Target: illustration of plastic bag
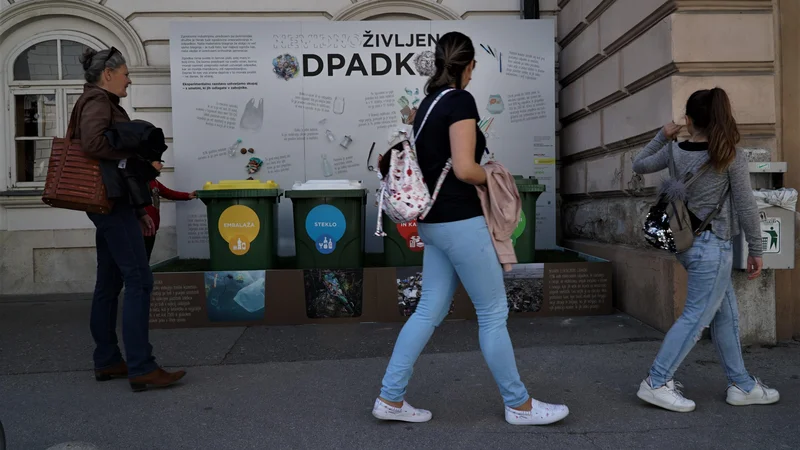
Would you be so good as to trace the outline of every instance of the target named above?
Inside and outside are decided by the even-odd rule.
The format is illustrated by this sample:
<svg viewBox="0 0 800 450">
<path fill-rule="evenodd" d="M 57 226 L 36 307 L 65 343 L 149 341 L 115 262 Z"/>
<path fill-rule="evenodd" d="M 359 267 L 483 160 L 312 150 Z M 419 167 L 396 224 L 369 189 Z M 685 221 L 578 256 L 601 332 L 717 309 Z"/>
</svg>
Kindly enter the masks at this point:
<svg viewBox="0 0 800 450">
<path fill-rule="evenodd" d="M 262 278 L 242 289 L 234 296 L 234 301 L 250 313 L 263 309 L 265 306 L 265 279 Z"/>
<path fill-rule="evenodd" d="M 260 99 L 258 106 L 255 106 L 255 99 L 253 98 L 246 104 L 244 112 L 240 121 L 240 128 L 245 130 L 258 131 L 263 126 L 264 108 L 264 99 Z"/>
<path fill-rule="evenodd" d="M 501 114 L 504 110 L 504 106 L 502 98 L 498 93 L 494 95 L 490 95 L 487 107 L 487 111 L 492 114 Z"/>
</svg>

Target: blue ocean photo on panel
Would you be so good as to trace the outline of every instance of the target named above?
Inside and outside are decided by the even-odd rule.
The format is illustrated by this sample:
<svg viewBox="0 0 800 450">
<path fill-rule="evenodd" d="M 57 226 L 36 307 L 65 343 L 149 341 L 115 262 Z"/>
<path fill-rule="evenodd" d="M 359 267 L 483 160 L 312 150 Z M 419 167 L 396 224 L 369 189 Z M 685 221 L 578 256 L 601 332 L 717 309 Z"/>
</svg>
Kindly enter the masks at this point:
<svg viewBox="0 0 800 450">
<path fill-rule="evenodd" d="M 222 272 L 205 272 L 205 282 L 207 309 L 209 321 L 214 322 L 243 322 L 262 321 L 265 317 L 265 271 L 226 271 Z"/>
</svg>

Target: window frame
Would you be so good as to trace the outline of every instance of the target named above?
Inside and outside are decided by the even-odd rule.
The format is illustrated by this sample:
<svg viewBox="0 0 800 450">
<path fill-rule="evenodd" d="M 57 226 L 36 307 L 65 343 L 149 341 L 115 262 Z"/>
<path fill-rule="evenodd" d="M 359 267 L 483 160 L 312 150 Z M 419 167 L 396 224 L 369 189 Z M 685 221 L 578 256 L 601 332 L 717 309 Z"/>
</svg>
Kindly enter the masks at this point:
<svg viewBox="0 0 800 450">
<path fill-rule="evenodd" d="M 52 138 L 16 137 L 16 96 L 21 95 L 55 94 L 56 102 L 56 136 L 61 138 L 65 135 L 69 120 L 67 113 L 68 103 L 67 99 L 69 94 L 80 94 L 83 90 L 84 80 L 62 80 L 63 75 L 62 48 L 61 41 L 73 41 L 99 50 L 106 47 L 100 40 L 78 32 L 63 30 L 38 34 L 24 41 L 15 47 L 6 61 L 5 73 L 7 82 L 5 86 L 7 97 L 7 110 L 9 114 L 9 118 L 3 126 L 7 136 L 5 144 L 7 149 L 9 183 L 11 190 L 42 190 L 45 183 L 40 181 L 19 181 L 17 176 L 18 172 L 17 141 L 51 140 Z M 32 46 L 44 42 L 53 40 L 57 42 L 57 50 L 58 80 L 14 80 L 14 65 L 18 57 Z"/>
</svg>

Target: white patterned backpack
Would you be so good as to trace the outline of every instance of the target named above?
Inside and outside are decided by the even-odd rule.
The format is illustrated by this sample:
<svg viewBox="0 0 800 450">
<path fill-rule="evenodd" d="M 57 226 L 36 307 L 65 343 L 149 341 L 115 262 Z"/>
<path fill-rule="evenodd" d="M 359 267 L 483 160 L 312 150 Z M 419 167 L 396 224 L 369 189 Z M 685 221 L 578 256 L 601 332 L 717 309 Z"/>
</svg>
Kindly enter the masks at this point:
<svg viewBox="0 0 800 450">
<path fill-rule="evenodd" d="M 391 154 L 389 171 L 385 177 L 381 177 L 381 185 L 378 196 L 378 212 L 376 236 L 384 236 L 382 217 L 384 212 L 394 223 L 406 223 L 425 218 L 435 202 L 442 185 L 452 166 L 452 158 L 448 158 L 444 168 L 437 182 L 433 195 L 430 194 L 421 172 L 417 159 L 415 144 L 417 138 L 422 131 L 430 113 L 442 97 L 455 89 L 447 89 L 440 93 L 434 100 L 428 110 L 417 132 L 406 130 L 398 131 L 402 140 L 402 149 L 394 147 L 390 150 Z"/>
</svg>

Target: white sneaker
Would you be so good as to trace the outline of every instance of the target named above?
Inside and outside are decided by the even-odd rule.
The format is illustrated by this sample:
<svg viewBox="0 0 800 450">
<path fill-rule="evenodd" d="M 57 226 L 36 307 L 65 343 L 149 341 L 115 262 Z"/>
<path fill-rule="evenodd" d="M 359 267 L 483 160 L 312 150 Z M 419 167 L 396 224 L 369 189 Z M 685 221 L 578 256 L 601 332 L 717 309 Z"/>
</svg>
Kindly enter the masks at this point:
<svg viewBox="0 0 800 450">
<path fill-rule="evenodd" d="M 694 410 L 696 406 L 694 401 L 685 398 L 682 394 L 679 389 L 684 386 L 671 380 L 664 386 L 654 389 L 651 385 L 649 376 L 647 379 L 643 380 L 637 394 L 638 398 L 653 405 L 675 412 L 690 412 Z"/>
<path fill-rule="evenodd" d="M 779 392 L 764 385 L 759 379 L 754 378 L 756 384 L 750 393 L 746 393 L 736 385 L 730 386 L 727 390 L 727 395 L 726 402 L 731 405 L 737 406 L 758 405 L 762 405 L 773 404 L 779 401 L 780 397 Z"/>
<path fill-rule="evenodd" d="M 419 423 L 430 421 L 432 418 L 432 413 L 429 411 L 412 407 L 411 405 L 404 401 L 403 406 L 399 408 L 389 405 L 378 398 L 375 402 L 372 412 L 373 416 L 381 420 L 389 420 Z"/>
<path fill-rule="evenodd" d="M 563 419 L 569 415 L 569 408 L 565 405 L 558 405 L 545 403 L 532 399 L 532 411 L 521 411 L 505 406 L 505 418 L 508 423 L 514 425 L 545 425 L 554 423 Z"/>
</svg>

